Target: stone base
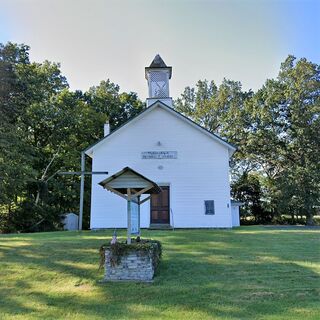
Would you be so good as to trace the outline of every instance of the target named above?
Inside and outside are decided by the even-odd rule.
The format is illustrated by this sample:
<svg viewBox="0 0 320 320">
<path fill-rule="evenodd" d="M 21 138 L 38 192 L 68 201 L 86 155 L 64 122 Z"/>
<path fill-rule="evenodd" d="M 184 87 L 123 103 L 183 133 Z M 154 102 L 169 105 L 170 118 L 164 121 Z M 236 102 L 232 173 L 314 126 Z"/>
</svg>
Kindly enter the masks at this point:
<svg viewBox="0 0 320 320">
<path fill-rule="evenodd" d="M 139 283 L 143 282 L 147 284 L 148 283 L 153 284 L 151 283 L 155 283 L 154 282 L 153 278 L 152 280 L 128 280 L 130 279 L 125 280 L 121 280 L 107 279 L 101 279 L 103 280 L 99 280 L 98 283 L 105 284 L 105 283 L 114 282 L 119 282 L 119 283 L 123 282 L 128 283 L 128 282 L 135 283 Z"/>
<path fill-rule="evenodd" d="M 154 274 L 154 268 L 153 264 L 152 259 L 149 255 L 136 251 L 137 252 L 132 251 L 127 255 L 121 256 L 121 260 L 117 265 L 113 265 L 110 260 L 110 249 L 106 248 L 105 253 L 105 274 L 104 281 L 136 281 L 151 282 L 153 278 Z"/>
</svg>

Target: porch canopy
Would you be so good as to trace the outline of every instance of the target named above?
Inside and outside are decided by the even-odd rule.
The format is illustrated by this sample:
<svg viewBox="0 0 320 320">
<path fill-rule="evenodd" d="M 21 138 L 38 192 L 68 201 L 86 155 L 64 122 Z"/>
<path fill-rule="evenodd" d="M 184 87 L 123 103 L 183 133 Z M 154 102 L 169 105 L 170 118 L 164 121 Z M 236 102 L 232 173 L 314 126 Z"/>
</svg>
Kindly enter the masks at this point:
<svg viewBox="0 0 320 320">
<path fill-rule="evenodd" d="M 99 183 L 103 188 L 108 190 L 127 200 L 127 224 L 128 228 L 127 237 L 127 243 L 131 243 L 131 234 L 135 234 L 140 235 L 140 205 L 151 198 L 151 194 L 159 194 L 162 190 L 156 183 L 130 168 L 131 167 L 125 167 L 125 168 L 100 182 Z M 148 194 L 150 195 L 147 198 L 140 200 L 141 195 Z"/>
</svg>

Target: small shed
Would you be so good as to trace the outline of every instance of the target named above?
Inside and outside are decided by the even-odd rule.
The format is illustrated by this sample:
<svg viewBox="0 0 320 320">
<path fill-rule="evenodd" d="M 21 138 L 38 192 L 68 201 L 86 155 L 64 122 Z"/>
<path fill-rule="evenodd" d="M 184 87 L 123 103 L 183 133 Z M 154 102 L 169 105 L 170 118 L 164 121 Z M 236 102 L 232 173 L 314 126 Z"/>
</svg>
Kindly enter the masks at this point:
<svg viewBox="0 0 320 320">
<path fill-rule="evenodd" d="M 109 191 L 114 193 L 127 200 L 127 243 L 131 243 L 131 234 L 140 235 L 140 205 L 150 199 L 150 195 L 159 193 L 163 190 L 154 182 L 141 174 L 135 171 L 129 167 L 125 167 L 125 168 L 99 183 L 101 186 Z M 144 194 L 148 194 L 149 196 L 141 200 L 141 196 Z"/>
<path fill-rule="evenodd" d="M 64 229 L 65 230 L 71 231 L 74 230 L 78 230 L 78 215 L 74 213 L 68 213 L 63 215 L 62 221 Z"/>
<path fill-rule="evenodd" d="M 240 206 L 244 205 L 244 203 L 238 201 L 232 200 L 231 201 L 231 207 L 232 223 L 232 227 L 236 227 L 240 226 L 240 214 L 239 210 Z"/>
</svg>

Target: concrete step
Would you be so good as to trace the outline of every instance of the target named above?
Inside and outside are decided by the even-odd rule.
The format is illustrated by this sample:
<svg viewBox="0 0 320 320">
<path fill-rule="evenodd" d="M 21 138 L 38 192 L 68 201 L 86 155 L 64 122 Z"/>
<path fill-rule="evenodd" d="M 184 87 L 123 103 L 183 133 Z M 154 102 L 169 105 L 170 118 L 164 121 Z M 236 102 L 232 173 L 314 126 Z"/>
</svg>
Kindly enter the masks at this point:
<svg viewBox="0 0 320 320">
<path fill-rule="evenodd" d="M 171 230 L 173 229 L 171 225 L 169 224 L 150 224 L 149 229 L 152 230 Z"/>
</svg>

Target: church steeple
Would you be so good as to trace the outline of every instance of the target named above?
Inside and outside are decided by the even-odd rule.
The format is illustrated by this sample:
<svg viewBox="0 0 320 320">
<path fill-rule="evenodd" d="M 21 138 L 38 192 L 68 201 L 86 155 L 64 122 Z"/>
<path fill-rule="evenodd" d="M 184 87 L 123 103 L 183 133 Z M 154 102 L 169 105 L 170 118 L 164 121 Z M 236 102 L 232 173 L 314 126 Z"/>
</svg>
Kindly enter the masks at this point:
<svg viewBox="0 0 320 320">
<path fill-rule="evenodd" d="M 157 54 L 151 63 L 150 66 L 145 68 L 145 77 L 148 82 L 149 93 L 149 97 L 147 100 L 147 106 L 152 105 L 155 101 L 159 100 L 171 107 L 172 105 L 172 99 L 169 95 L 169 79 L 171 79 L 172 71 L 172 67 L 168 67 L 160 56 L 161 55 Z"/>
</svg>

